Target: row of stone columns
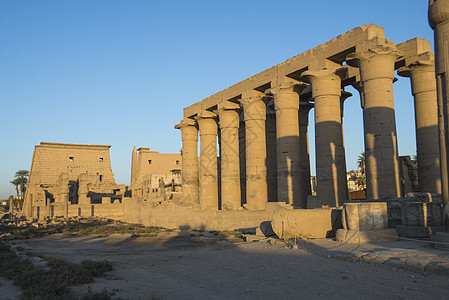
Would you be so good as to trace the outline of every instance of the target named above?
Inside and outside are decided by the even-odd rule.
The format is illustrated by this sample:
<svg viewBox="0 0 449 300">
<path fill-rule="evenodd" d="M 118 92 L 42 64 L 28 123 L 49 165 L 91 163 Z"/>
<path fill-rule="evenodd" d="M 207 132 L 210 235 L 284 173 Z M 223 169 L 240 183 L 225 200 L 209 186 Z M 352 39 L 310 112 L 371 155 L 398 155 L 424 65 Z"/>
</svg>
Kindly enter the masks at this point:
<svg viewBox="0 0 449 300">
<path fill-rule="evenodd" d="M 307 85 L 285 77 L 264 93 L 254 90 L 243 93 L 239 104 L 229 101 L 219 104 L 215 112 L 205 110 L 193 119 L 185 119 L 175 127 L 182 130 L 183 150 L 183 187 L 184 203 L 198 205 L 203 208 L 218 209 L 217 143 L 218 125 L 219 120 L 220 137 L 221 209 L 241 209 L 239 134 L 240 114 L 243 107 L 245 137 L 246 209 L 263 209 L 268 201 L 267 186 L 266 102 L 273 99 L 276 116 L 277 188 L 277 200 L 302 208 L 307 208 L 307 198 L 310 193 L 310 171 L 307 134 L 308 116 L 312 103 L 300 101 L 300 94 Z M 359 90 L 361 94 L 363 111 L 367 188 L 367 198 L 373 200 L 388 197 L 400 197 L 401 193 L 393 92 L 395 62 L 402 54 L 396 50 L 395 44 L 384 39 L 373 39 L 357 47 L 355 52 L 348 55 L 347 64 L 359 68 L 360 75 Z M 348 69 L 332 61 L 325 60 L 309 66 L 308 70 L 302 73 L 301 79 L 311 85 L 315 112 L 315 126 L 317 193 L 319 203 L 323 205 L 338 206 L 348 199 L 345 154 L 342 125 L 343 102 L 350 94 L 342 91 L 342 81 Z M 413 63 L 399 71 L 401 75 L 411 77 L 415 105 L 420 186 L 424 191 L 439 192 L 441 188 L 438 170 L 438 149 L 435 150 L 435 141 L 438 137 L 436 111 L 435 85 L 431 78 L 431 67 L 426 63 Z M 198 172 L 197 153 L 198 129 L 201 138 L 200 165 Z M 433 128 L 426 131 L 422 128 Z"/>
<path fill-rule="evenodd" d="M 436 78 L 438 101 L 438 117 L 440 149 L 441 177 L 442 182 L 443 200 L 446 211 L 446 218 L 449 218 L 449 210 L 448 206 L 449 200 L 449 158 L 448 156 L 449 142 L 449 78 L 448 74 L 449 70 L 449 0 L 429 0 L 429 7 L 428 14 L 429 24 L 434 31 L 435 57 L 435 65 L 434 74 Z M 449 227 L 446 219 L 446 225 L 448 229 Z"/>
</svg>

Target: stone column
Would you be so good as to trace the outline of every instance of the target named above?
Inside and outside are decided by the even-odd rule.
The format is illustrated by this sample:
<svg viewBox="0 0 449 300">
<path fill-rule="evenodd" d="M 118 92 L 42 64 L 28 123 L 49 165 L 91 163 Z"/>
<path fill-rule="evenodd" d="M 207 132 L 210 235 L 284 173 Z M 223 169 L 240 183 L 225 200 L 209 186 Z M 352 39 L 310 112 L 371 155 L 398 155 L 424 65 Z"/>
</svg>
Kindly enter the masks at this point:
<svg viewBox="0 0 449 300">
<path fill-rule="evenodd" d="M 90 181 L 90 177 L 88 173 L 83 173 L 78 176 L 78 184 L 79 182 L 78 189 L 78 204 L 81 205 L 91 205 L 91 198 L 88 198 L 87 195 L 89 191 L 88 185 Z"/>
<path fill-rule="evenodd" d="M 312 194 L 311 188 L 310 175 L 310 167 L 309 144 L 308 134 L 309 116 L 309 111 L 313 108 L 313 104 L 309 102 L 300 102 L 299 107 L 299 143 L 300 149 L 299 176 L 299 180 L 297 184 L 301 185 L 300 188 L 307 200 L 307 196 Z"/>
<path fill-rule="evenodd" d="M 200 136 L 200 154 L 199 187 L 199 201 L 202 208 L 211 208 L 214 210 L 218 210 L 218 189 L 217 166 L 217 127 L 216 116 L 213 112 L 205 111 L 195 118 L 199 126 Z"/>
<path fill-rule="evenodd" d="M 131 170 L 131 178 L 130 182 L 131 188 L 131 190 L 134 184 L 135 178 L 135 174 L 137 166 L 137 151 L 135 146 L 134 145 L 132 152 Z"/>
<path fill-rule="evenodd" d="M 11 195 L 9 198 L 9 221 L 12 222 L 14 221 L 14 196 Z"/>
<path fill-rule="evenodd" d="M 197 152 L 198 144 L 198 130 L 197 125 L 194 120 L 186 118 L 174 127 L 181 130 L 182 138 L 182 193 L 183 195 L 181 204 L 186 206 L 195 205 L 199 205 L 198 188 L 199 190 L 198 156 Z"/>
<path fill-rule="evenodd" d="M 315 134 L 316 156 L 317 194 L 319 203 L 323 205 L 336 206 L 340 206 L 348 199 L 347 188 L 345 153 L 343 142 L 342 128 L 341 99 L 341 79 L 344 75 L 347 69 L 326 68 L 314 71 L 307 71 L 303 73 L 302 78 L 306 81 L 312 83 L 312 93 L 315 103 Z"/>
<path fill-rule="evenodd" d="M 241 208 L 240 181 L 239 148 L 238 132 L 239 130 L 239 105 L 234 103 L 226 102 L 226 103 L 218 105 L 218 113 L 220 126 L 221 146 L 221 196 L 222 210 L 227 209 L 236 210 Z"/>
<path fill-rule="evenodd" d="M 65 173 L 61 173 L 59 177 L 59 187 L 60 187 L 59 191 L 59 195 L 58 195 L 62 201 L 62 206 L 64 218 L 68 218 L 68 213 L 69 193 L 69 174 Z"/>
<path fill-rule="evenodd" d="M 402 76 L 411 78 L 412 93 L 414 97 L 417 156 L 418 178 L 419 190 L 422 192 L 441 193 L 440 158 L 440 152 L 437 146 L 439 142 L 438 119 L 438 111 L 434 60 L 428 60 L 426 61 L 417 61 L 409 65 L 398 70 L 398 74 Z"/>
<path fill-rule="evenodd" d="M 246 169 L 246 203 L 245 208 L 249 209 L 260 210 L 264 210 L 267 200 L 267 178 L 266 155 L 266 140 L 265 131 L 266 109 L 266 105 L 263 99 L 264 95 L 255 91 L 251 91 L 243 95 L 241 101 L 243 105 L 245 128 Z"/>
<path fill-rule="evenodd" d="M 269 91 L 274 97 L 274 102 L 276 114 L 277 159 L 277 180 L 278 202 L 285 202 L 296 207 L 307 208 L 307 192 L 300 190 L 303 186 L 298 183 L 300 179 L 300 157 L 298 112 L 299 108 L 299 94 L 300 90 L 295 90 L 296 87 L 302 89 L 306 86 L 300 86 L 295 82 L 287 82 L 281 84 L 277 87 L 273 88 Z"/>
<path fill-rule="evenodd" d="M 266 101 L 266 110 L 267 110 L 265 126 L 266 140 L 266 152 L 267 182 L 267 192 L 268 202 L 277 202 L 277 150 L 276 127 L 276 112 L 274 108 L 274 99 L 269 99 L 267 96 Z"/>
<path fill-rule="evenodd" d="M 449 165 L 448 153 L 449 145 L 449 107 L 448 103 L 449 95 L 449 61 L 448 57 L 449 31 L 449 0 L 430 0 L 428 13 L 429 23 L 434 31 L 435 57 L 435 72 L 437 87 L 438 105 L 440 140 L 440 156 L 443 198 L 443 201 L 446 206 L 446 212 L 449 216 L 449 211 L 447 207 L 449 200 L 449 177 L 448 179 Z"/>
<path fill-rule="evenodd" d="M 399 166 L 393 92 L 394 66 L 396 60 L 402 53 L 397 51 L 394 43 L 386 40 L 378 38 L 358 46 L 357 51 L 348 55 L 348 64 L 359 67 L 361 80 L 363 87 L 364 124 L 367 198 L 371 200 L 386 197 L 400 197 L 401 193 L 400 189 Z"/>
</svg>

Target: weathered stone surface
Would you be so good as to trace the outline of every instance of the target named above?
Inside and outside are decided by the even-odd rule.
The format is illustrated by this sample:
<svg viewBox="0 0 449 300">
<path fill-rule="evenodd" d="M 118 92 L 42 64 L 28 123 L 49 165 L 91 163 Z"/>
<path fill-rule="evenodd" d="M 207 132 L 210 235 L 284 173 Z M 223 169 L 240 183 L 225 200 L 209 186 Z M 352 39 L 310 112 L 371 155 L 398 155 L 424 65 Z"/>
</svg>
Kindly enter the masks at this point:
<svg viewBox="0 0 449 300">
<path fill-rule="evenodd" d="M 333 233 L 333 226 L 338 226 L 336 221 L 342 210 L 334 209 L 303 209 L 289 210 L 281 208 L 274 212 L 271 224 L 274 231 L 279 238 L 284 239 L 291 239 L 296 238 L 300 239 L 313 238 L 325 238 L 331 236 Z"/>
<path fill-rule="evenodd" d="M 262 236 L 268 237 L 276 235 L 272 228 L 271 221 L 265 221 L 260 224 L 260 225 L 256 230 L 256 236 L 258 233 L 263 235 Z"/>
<path fill-rule="evenodd" d="M 344 203 L 343 226 L 344 228 L 350 230 L 379 230 L 388 228 L 388 223 L 387 204 L 383 202 L 366 202 L 362 203 Z"/>
<path fill-rule="evenodd" d="M 43 142 L 35 147 L 30 173 L 29 181 L 26 191 L 22 214 L 28 218 L 42 219 L 46 217 L 103 216 L 95 213 L 99 211 L 111 210 L 107 217 L 122 218 L 123 208 L 121 204 L 125 191 L 125 185 L 116 185 L 112 171 L 108 145 L 90 145 L 50 143 Z M 112 198 L 120 200 L 116 203 L 112 203 Z M 102 204 L 106 205 L 100 208 Z"/>
<path fill-rule="evenodd" d="M 266 237 L 263 237 L 251 234 L 244 234 L 243 237 L 244 241 L 247 242 L 256 242 L 261 240 L 265 238 Z"/>
<path fill-rule="evenodd" d="M 130 190 L 132 191 L 132 196 L 144 199 L 148 201 L 166 201 L 173 198 L 182 199 L 182 205 L 188 205 L 197 204 L 198 184 L 198 166 L 196 150 L 196 141 L 190 139 L 191 137 L 187 135 L 186 131 L 194 126 L 182 127 L 186 136 L 184 141 L 185 151 L 187 159 L 184 163 L 182 156 L 178 154 L 160 153 L 156 151 L 150 151 L 150 148 L 141 147 L 134 151 L 132 156 L 133 158 Z M 185 181 L 183 178 L 186 188 L 186 193 L 182 198 L 180 189 L 181 183 L 181 166 L 185 166 Z"/>
<path fill-rule="evenodd" d="M 401 215 L 402 225 L 413 226 L 441 226 L 443 221 L 442 220 L 443 211 L 442 204 L 437 202 L 404 202 L 401 208 Z"/>
<path fill-rule="evenodd" d="M 397 239 L 397 233 L 395 229 L 388 229 L 365 231 L 349 230 L 343 229 L 339 229 L 336 233 L 336 240 L 340 242 L 355 243 L 376 243 L 396 241 Z"/>
<path fill-rule="evenodd" d="M 444 226 L 425 227 L 423 226 L 409 226 L 398 225 L 396 228 L 398 235 L 398 236 L 402 237 L 417 238 L 426 238 L 430 237 L 433 233 L 443 231 L 445 230 Z"/>
<path fill-rule="evenodd" d="M 432 240 L 434 243 L 434 248 L 441 250 L 445 250 L 449 251 L 449 233 L 445 232 L 438 232 L 434 235 L 432 236 Z"/>
</svg>

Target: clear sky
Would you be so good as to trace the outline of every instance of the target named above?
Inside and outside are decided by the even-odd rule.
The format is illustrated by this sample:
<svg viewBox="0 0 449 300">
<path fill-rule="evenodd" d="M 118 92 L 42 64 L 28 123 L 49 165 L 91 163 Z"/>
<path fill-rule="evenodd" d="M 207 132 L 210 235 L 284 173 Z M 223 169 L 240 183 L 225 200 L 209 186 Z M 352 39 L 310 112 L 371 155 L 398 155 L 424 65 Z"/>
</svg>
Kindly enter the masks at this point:
<svg viewBox="0 0 449 300">
<path fill-rule="evenodd" d="M 134 145 L 168 153 L 179 153 L 181 146 L 180 132 L 172 127 L 182 118 L 182 109 L 248 77 L 329 40 L 358 26 L 371 23 L 384 27 L 387 38 L 397 43 L 416 37 L 428 39 L 433 43 L 433 33 L 427 22 L 427 0 L 381 0 L 371 1 L 349 0 L 344 1 L 326 0 L 316 1 L 216 0 L 155 1 L 147 0 L 118 1 L 112 0 L 38 0 L 0 0 L 0 198 L 5 198 L 14 193 L 14 187 L 9 183 L 17 169 L 30 169 L 34 146 L 43 141 L 50 142 L 112 145 L 110 151 L 113 170 L 117 183 L 129 184 L 131 152 Z M 394 87 L 399 147 L 400 155 L 412 155 L 416 153 L 413 104 L 408 78 L 399 78 Z M 363 132 L 359 98 L 355 90 L 347 89 L 355 95 L 345 102 L 344 130 L 348 170 L 355 169 L 356 158 L 363 150 Z M 314 151 L 313 126 L 310 127 L 311 155 Z"/>
</svg>

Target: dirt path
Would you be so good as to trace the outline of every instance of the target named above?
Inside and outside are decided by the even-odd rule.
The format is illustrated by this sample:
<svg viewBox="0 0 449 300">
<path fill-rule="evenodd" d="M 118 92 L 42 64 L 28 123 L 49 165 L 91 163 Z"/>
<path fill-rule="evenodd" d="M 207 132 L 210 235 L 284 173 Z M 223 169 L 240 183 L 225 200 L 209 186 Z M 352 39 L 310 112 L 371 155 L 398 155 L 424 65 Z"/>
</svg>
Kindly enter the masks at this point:
<svg viewBox="0 0 449 300">
<path fill-rule="evenodd" d="M 449 275 L 422 274 L 398 269 L 387 265 L 358 263 L 334 259 L 327 256 L 322 242 L 317 248 L 301 246 L 297 249 L 292 249 L 283 243 L 270 244 L 266 242 L 240 243 L 229 249 L 220 250 L 213 246 L 204 246 L 202 242 L 192 241 L 191 233 L 175 232 L 167 232 L 151 238 L 133 238 L 128 235 L 112 235 L 105 237 L 82 236 L 76 237 L 64 237 L 60 234 L 27 241 L 17 241 L 26 251 L 50 256 L 63 257 L 76 263 L 84 259 L 99 260 L 105 259 L 114 262 L 114 271 L 110 272 L 107 278 L 96 279 L 95 283 L 87 285 L 96 290 L 106 289 L 117 291 L 116 296 L 128 299 L 148 299 L 152 296 L 168 299 L 233 299 L 328 298 L 336 299 L 351 298 L 377 299 L 382 298 L 433 299 L 449 299 Z M 87 286 L 74 287 L 82 291 L 87 291 Z M 323 244 L 332 245 L 331 240 Z"/>
</svg>

